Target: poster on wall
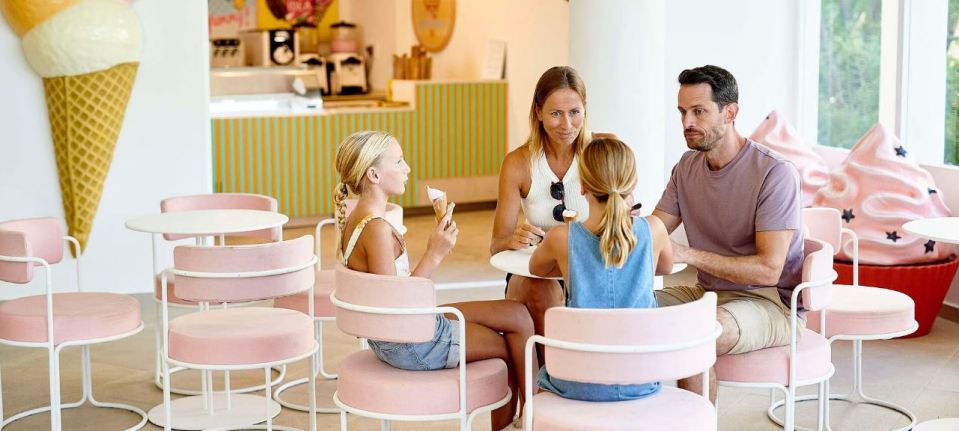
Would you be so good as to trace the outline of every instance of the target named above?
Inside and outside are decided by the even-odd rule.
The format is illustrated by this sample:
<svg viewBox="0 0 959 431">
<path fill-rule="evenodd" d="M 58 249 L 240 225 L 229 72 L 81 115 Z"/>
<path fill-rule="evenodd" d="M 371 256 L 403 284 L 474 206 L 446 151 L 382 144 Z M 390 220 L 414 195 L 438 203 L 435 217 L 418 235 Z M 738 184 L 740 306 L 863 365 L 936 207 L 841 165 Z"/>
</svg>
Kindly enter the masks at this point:
<svg viewBox="0 0 959 431">
<path fill-rule="evenodd" d="M 455 20 L 455 0 L 412 0 L 412 18 L 414 31 L 419 43 L 431 52 L 439 52 L 448 44 L 453 32 Z"/>
</svg>

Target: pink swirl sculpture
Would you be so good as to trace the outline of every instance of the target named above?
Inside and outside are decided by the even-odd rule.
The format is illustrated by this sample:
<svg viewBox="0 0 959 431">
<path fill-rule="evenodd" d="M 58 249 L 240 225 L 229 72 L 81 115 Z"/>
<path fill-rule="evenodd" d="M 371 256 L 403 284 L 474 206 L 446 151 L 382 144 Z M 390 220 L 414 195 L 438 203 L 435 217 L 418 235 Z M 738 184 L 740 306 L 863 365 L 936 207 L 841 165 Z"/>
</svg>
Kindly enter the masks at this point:
<svg viewBox="0 0 959 431">
<path fill-rule="evenodd" d="M 773 110 L 751 135 L 750 139 L 763 145 L 781 154 L 794 163 L 799 171 L 801 179 L 802 197 L 802 203 L 803 207 L 811 206 L 816 192 L 830 181 L 828 168 L 823 158 L 813 151 L 811 146 L 802 139 L 791 124 L 780 118 L 778 111 Z"/>
<path fill-rule="evenodd" d="M 907 156 L 908 152 L 895 137 L 878 123 L 862 137 L 839 168 L 832 172 L 829 184 L 815 194 L 814 206 L 835 208 L 842 212 L 844 224 L 859 236 L 861 264 L 893 265 L 932 262 L 947 258 L 953 252 L 950 246 L 907 234 L 901 227 L 903 223 L 917 219 L 951 216 L 950 210 L 946 206 L 931 175 Z M 848 239 L 843 242 L 838 259 L 851 260 L 853 244 Z"/>
</svg>

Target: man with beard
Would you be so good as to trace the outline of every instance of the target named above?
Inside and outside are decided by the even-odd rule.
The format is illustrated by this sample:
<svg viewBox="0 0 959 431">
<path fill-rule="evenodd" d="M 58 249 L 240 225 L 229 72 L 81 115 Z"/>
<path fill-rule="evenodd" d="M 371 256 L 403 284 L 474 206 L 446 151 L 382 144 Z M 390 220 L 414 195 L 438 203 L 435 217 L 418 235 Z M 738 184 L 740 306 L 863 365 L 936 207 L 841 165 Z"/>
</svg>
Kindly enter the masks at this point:
<svg viewBox="0 0 959 431">
<path fill-rule="evenodd" d="M 737 83 L 731 73 L 719 67 L 709 65 L 683 71 L 679 76 L 678 108 L 689 149 L 673 169 L 669 182 L 653 214 L 663 221 L 670 233 L 683 222 L 690 247 L 673 243 L 674 262 L 685 262 L 698 269 L 698 285 L 671 287 L 655 292 L 659 307 L 696 301 L 707 291 L 715 291 L 718 296 L 717 318 L 724 330 L 717 340 L 717 355 L 736 354 L 788 344 L 790 340 L 790 297 L 792 289 L 800 282 L 803 257 L 801 227 L 800 179 L 796 167 L 780 155 L 742 136 L 734 127 L 739 108 Z M 701 394 L 702 376 L 680 380 L 679 387 Z M 710 399 L 715 402 L 716 388 L 715 373 L 710 370 Z"/>
</svg>

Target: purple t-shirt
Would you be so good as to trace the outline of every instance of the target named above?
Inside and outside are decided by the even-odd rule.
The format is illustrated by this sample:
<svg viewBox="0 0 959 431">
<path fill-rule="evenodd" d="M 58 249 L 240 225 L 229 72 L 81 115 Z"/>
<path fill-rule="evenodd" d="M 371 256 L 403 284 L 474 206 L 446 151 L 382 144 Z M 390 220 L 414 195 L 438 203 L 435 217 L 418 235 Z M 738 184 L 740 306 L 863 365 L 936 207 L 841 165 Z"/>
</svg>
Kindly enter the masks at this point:
<svg viewBox="0 0 959 431">
<path fill-rule="evenodd" d="M 718 171 L 710 171 L 704 152 L 688 151 L 674 167 L 668 184 L 656 208 L 682 218 L 690 247 L 726 256 L 747 256 L 756 254 L 755 233 L 761 231 L 794 230 L 782 273 L 777 284 L 783 304 L 789 305 L 791 292 L 801 281 L 803 254 L 801 228 L 801 202 L 800 179 L 796 167 L 782 156 L 749 140 L 731 162 Z M 770 286 L 742 285 L 699 270 L 698 281 L 706 290 L 746 290 Z"/>
</svg>

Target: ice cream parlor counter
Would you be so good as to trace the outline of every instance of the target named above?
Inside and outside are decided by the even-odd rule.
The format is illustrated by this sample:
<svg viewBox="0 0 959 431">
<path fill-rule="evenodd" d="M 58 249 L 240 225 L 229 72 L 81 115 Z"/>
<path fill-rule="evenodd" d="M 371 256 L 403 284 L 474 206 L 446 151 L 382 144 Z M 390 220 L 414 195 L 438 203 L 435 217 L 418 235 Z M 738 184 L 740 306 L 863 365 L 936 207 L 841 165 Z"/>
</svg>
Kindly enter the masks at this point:
<svg viewBox="0 0 959 431">
<path fill-rule="evenodd" d="M 429 206 L 425 185 L 446 189 L 453 200 L 459 203 L 495 200 L 498 174 L 502 159 L 507 151 L 507 83 L 503 81 L 466 81 L 446 82 L 393 80 L 383 99 L 323 100 L 321 104 L 290 93 L 238 97 L 216 96 L 211 98 L 213 185 L 215 192 L 243 192 L 269 195 L 278 199 L 279 211 L 292 217 L 304 217 L 332 213 L 332 193 L 336 180 L 334 161 L 336 148 L 343 139 L 354 132 L 370 129 L 388 131 L 399 140 L 411 169 L 407 193 L 394 202 L 405 207 Z"/>
</svg>

